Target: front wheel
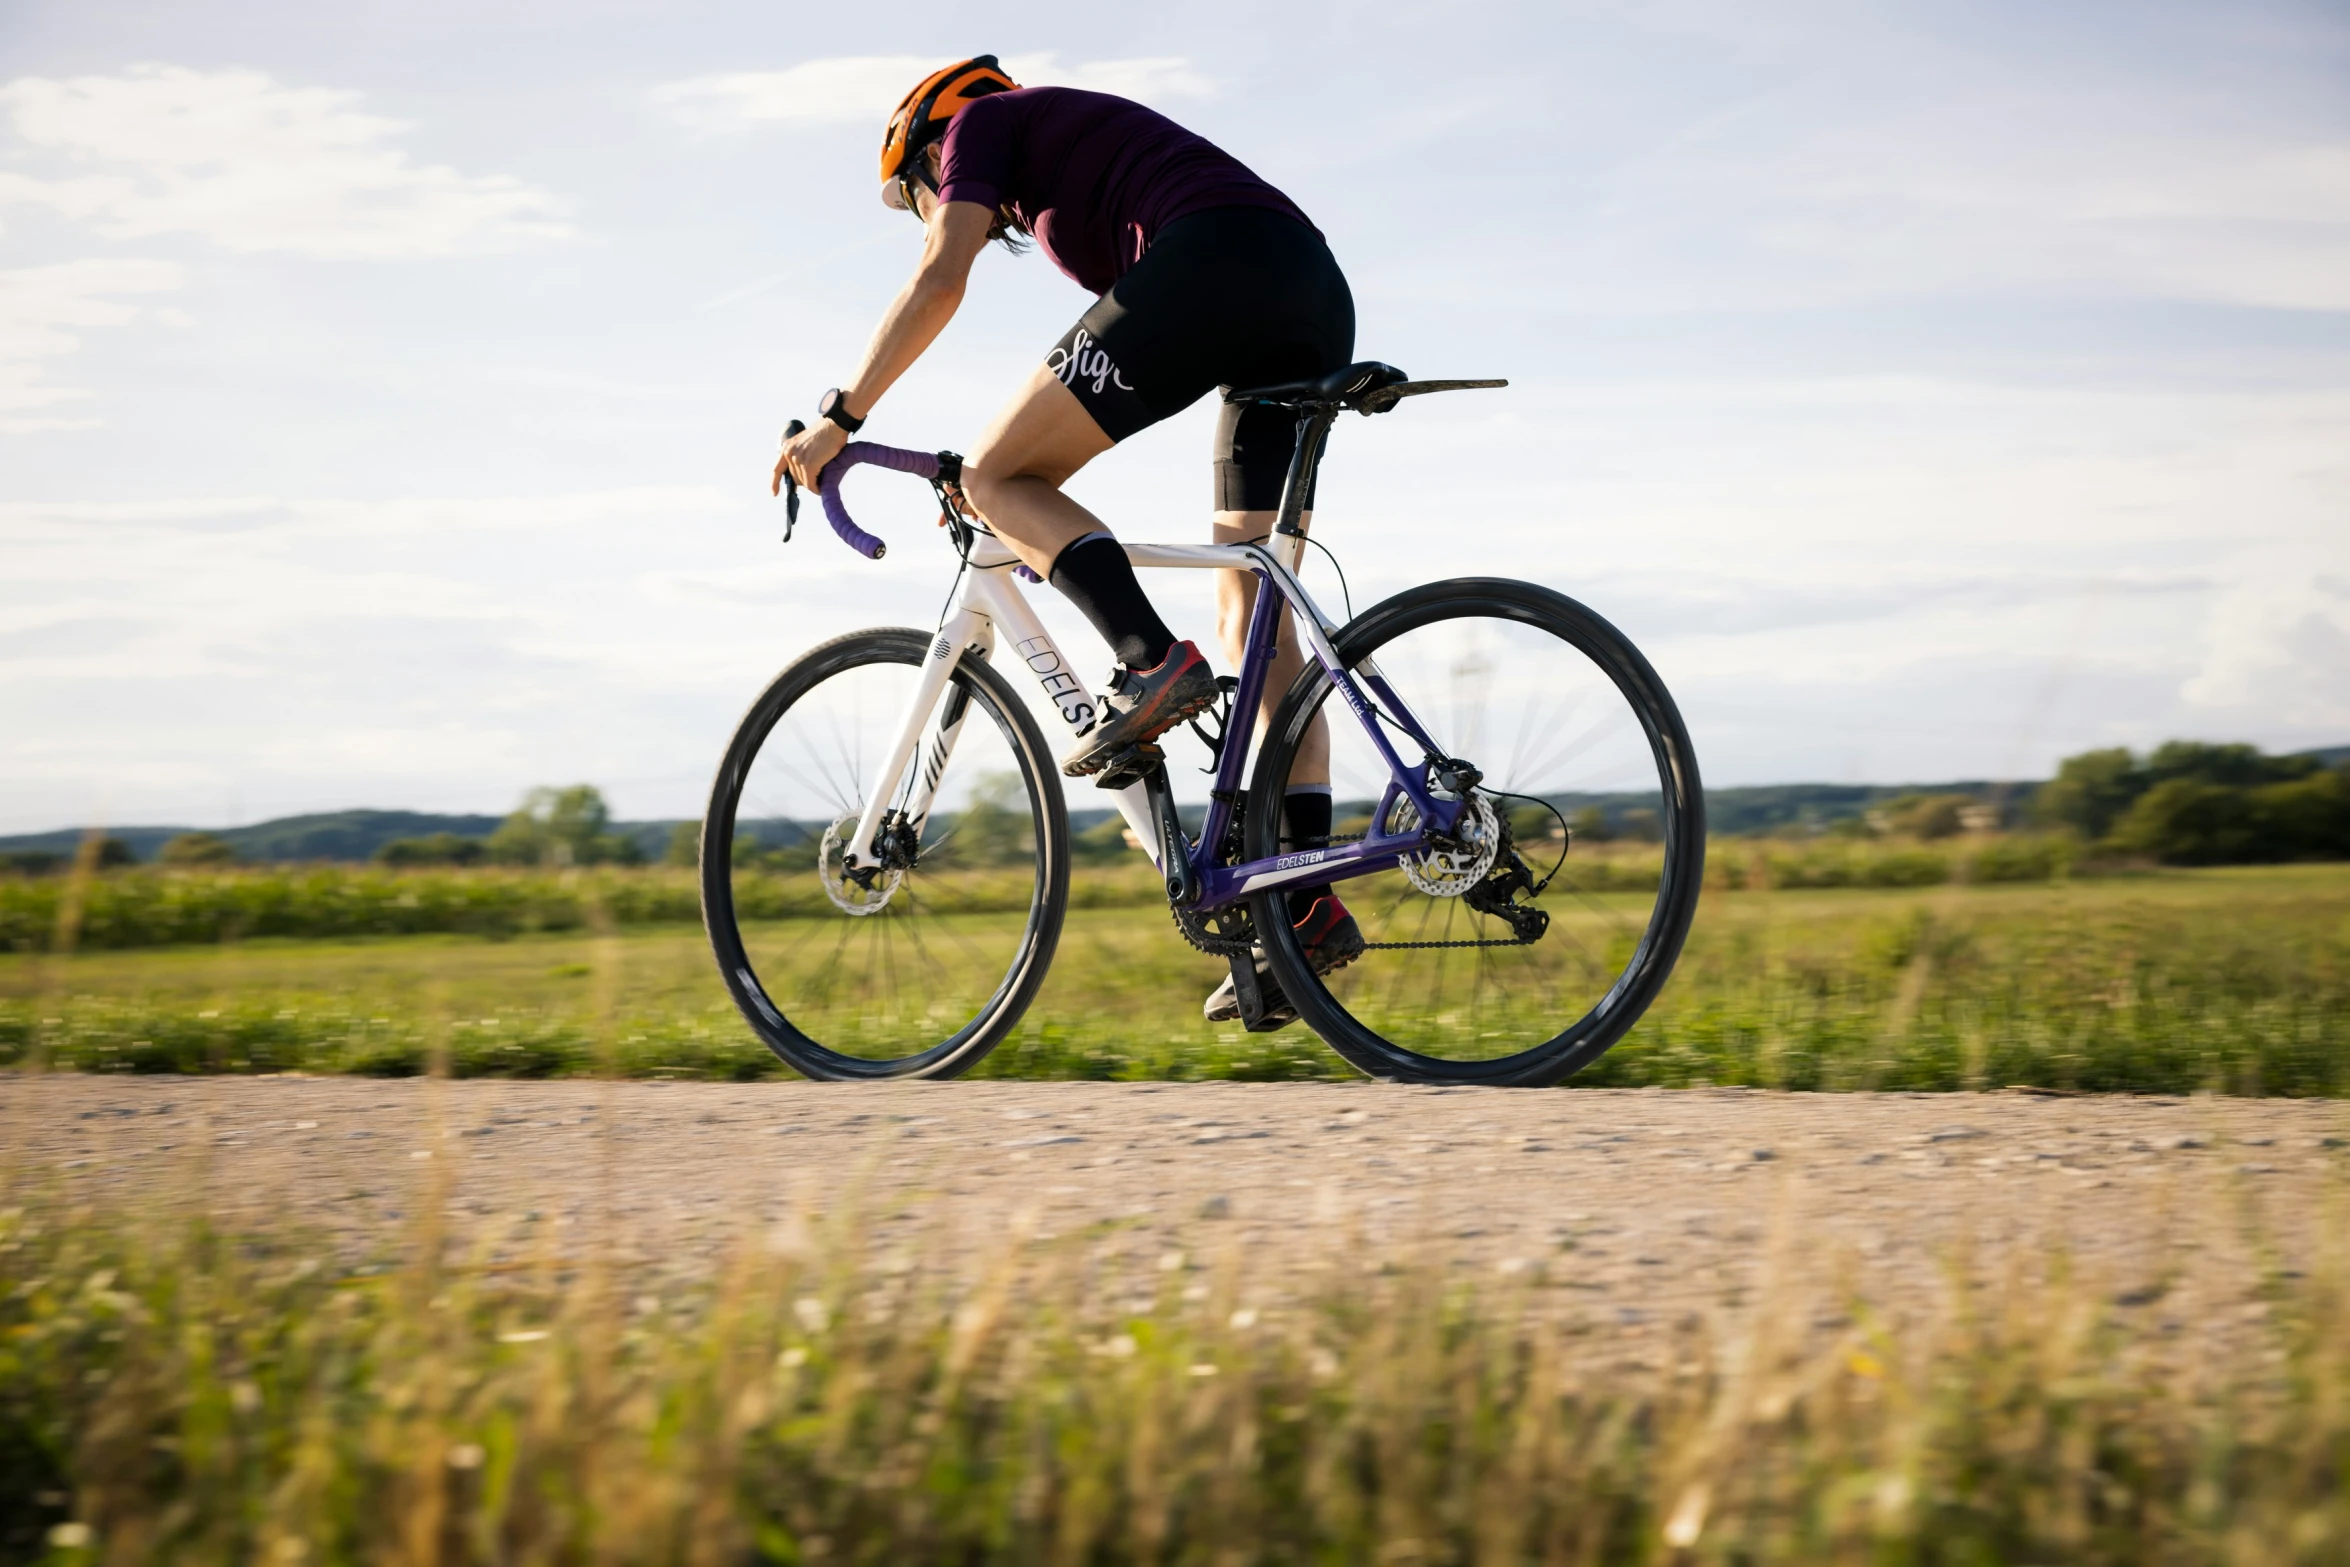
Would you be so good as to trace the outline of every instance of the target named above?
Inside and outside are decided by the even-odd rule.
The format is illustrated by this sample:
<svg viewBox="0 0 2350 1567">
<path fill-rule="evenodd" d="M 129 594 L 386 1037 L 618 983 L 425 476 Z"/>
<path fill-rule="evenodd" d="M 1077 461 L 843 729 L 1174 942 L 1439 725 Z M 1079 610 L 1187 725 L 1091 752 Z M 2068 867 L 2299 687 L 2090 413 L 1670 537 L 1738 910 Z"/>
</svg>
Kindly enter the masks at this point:
<svg viewBox="0 0 2350 1567">
<path fill-rule="evenodd" d="M 1552 1085 L 1599 1057 L 1633 1025 L 1667 982 L 1695 912 L 1704 863 L 1704 806 L 1691 741 L 1670 695 L 1642 655 L 1606 621 L 1572 599 L 1530 583 L 1464 578 L 1410 590 L 1373 607 L 1333 638 L 1342 664 L 1366 687 L 1374 717 L 1405 766 L 1464 761 L 1478 772 L 1453 841 L 1402 866 L 1336 884 L 1367 945 L 1353 963 L 1316 977 L 1277 891 L 1257 896 L 1251 909 L 1276 977 L 1304 1020 L 1347 1061 L 1374 1077 L 1461 1084 Z M 1410 804 L 1392 794 L 1390 768 L 1320 666 L 1310 663 L 1278 708 L 1253 776 L 1247 810 L 1249 859 L 1277 856 L 1282 797 L 1317 717 L 1327 717 L 1338 837 L 1362 836 L 1385 810 L 1384 832 L 1410 831 Z"/>
<path fill-rule="evenodd" d="M 925 726 L 915 761 L 891 787 L 875 863 L 850 866 L 844 853 L 905 719 L 934 639 L 903 628 L 857 632 L 821 645 L 785 669 L 746 714 L 720 767 L 701 834 L 700 873 L 704 922 L 726 985 L 754 1032 L 783 1061 L 812 1079 L 951 1078 L 971 1068 L 1013 1029 L 1041 983 L 1058 942 L 1068 895 L 1067 819 L 1057 771 L 1038 726 L 1008 682 L 974 652 L 964 651 Z"/>
</svg>

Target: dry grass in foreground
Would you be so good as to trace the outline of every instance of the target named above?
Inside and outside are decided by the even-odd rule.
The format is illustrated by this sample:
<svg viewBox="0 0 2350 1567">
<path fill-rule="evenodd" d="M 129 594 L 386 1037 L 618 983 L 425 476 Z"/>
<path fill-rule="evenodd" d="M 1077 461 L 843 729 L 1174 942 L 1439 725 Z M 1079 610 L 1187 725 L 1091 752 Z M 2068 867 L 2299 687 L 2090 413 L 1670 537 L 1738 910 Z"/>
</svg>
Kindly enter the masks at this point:
<svg viewBox="0 0 2350 1567">
<path fill-rule="evenodd" d="M 1836 1292 L 1788 1224 L 1746 1328 L 1693 1317 L 1631 1356 L 1600 1325 L 1563 1326 L 1530 1310 L 1512 1275 L 1466 1287 L 1432 1266 L 1332 1276 L 1290 1307 L 1245 1307 L 1236 1259 L 1202 1269 L 1173 1252 L 1143 1281 L 1100 1277 L 1074 1249 L 1012 1239 L 978 1272 L 927 1271 L 919 1254 L 873 1254 L 851 1223 L 747 1238 L 710 1286 L 664 1299 L 639 1294 L 589 1252 L 507 1271 L 447 1261 L 436 1201 L 379 1270 L 339 1275 L 296 1230 L 221 1234 L 161 1213 L 68 1211 L 18 1180 L 0 1212 L 0 1556 L 67 1562 L 1915 1562 L 2322 1563 L 2350 1557 L 2350 1264 L 2337 1211 L 2321 1255 L 2267 1277 L 2253 1311 L 2190 1340 L 2125 1326 L 2106 1291 L 2060 1263 L 1988 1276 L 1954 1256 L 1946 1305 L 1930 1316 L 1894 1321 Z M 2179 1316 L 2242 1291 L 2182 1282 Z"/>
</svg>

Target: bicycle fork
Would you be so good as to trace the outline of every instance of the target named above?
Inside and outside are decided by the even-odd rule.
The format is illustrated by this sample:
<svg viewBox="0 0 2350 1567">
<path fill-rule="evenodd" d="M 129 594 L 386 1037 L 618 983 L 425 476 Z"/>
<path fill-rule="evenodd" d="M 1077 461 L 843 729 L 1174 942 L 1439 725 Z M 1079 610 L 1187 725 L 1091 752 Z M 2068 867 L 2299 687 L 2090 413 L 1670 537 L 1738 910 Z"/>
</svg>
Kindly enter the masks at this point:
<svg viewBox="0 0 2350 1567">
<path fill-rule="evenodd" d="M 1094 701 L 1024 597 L 1005 577 L 1016 558 L 997 541 L 983 534 L 974 541 L 970 566 L 954 605 L 937 630 L 897 730 L 897 737 L 864 802 L 855 835 L 845 847 L 844 864 L 854 870 L 874 864 L 875 844 L 893 810 L 918 834 L 932 809 L 970 705 L 962 688 L 951 683 L 952 670 L 963 655 L 991 662 L 1000 642 L 1009 644 L 1051 710 L 1073 737 L 1089 731 L 1095 719 Z M 1161 869 L 1178 864 L 1195 892 L 1196 877 L 1162 768 L 1158 776 L 1158 801 L 1142 779 L 1110 791 L 1112 803 Z M 1056 767 L 1056 758 L 1044 757 L 1041 765 Z M 919 754 L 920 770 L 908 776 Z"/>
</svg>

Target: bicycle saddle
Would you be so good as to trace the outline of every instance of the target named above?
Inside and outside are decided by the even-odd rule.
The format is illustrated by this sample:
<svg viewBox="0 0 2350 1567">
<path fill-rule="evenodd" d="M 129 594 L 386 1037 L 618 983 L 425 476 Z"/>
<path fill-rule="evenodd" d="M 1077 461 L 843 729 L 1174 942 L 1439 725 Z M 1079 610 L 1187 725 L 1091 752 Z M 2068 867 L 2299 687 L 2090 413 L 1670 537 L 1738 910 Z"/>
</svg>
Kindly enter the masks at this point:
<svg viewBox="0 0 2350 1567">
<path fill-rule="evenodd" d="M 1223 396 L 1227 403 L 1255 403 L 1302 408 L 1318 406 L 1344 406 L 1366 415 L 1386 412 L 1405 397 L 1446 390 L 1504 387 L 1507 380 L 1412 381 L 1402 370 L 1379 361 L 1357 362 L 1317 378 L 1246 389 L 1228 389 Z"/>
</svg>

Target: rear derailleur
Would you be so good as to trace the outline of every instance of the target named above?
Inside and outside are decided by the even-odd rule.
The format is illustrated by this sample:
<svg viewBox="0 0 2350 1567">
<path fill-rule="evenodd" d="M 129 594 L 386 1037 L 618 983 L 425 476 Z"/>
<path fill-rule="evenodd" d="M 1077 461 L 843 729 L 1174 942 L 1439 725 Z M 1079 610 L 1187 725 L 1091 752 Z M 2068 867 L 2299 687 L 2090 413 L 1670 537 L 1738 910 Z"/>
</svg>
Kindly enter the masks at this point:
<svg viewBox="0 0 2350 1567">
<path fill-rule="evenodd" d="M 1541 938 L 1547 931 L 1551 915 L 1544 909 L 1515 901 L 1521 892 L 1531 899 L 1541 891 L 1511 842 L 1505 822 L 1502 849 L 1488 874 L 1462 894 L 1462 901 L 1472 910 L 1498 918 L 1510 926 L 1519 944 L 1529 944 Z"/>
</svg>

